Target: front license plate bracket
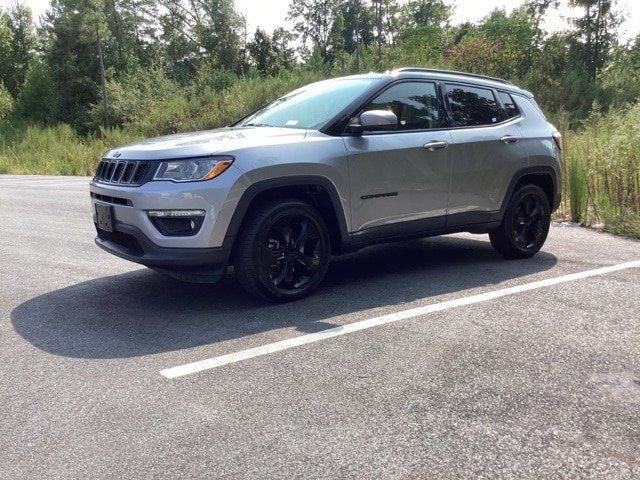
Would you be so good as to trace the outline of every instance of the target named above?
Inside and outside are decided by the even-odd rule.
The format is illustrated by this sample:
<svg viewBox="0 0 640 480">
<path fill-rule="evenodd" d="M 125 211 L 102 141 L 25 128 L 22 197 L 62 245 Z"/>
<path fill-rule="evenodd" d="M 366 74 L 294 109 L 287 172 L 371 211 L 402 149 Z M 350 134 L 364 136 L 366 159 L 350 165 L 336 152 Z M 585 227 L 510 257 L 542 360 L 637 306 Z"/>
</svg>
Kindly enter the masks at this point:
<svg viewBox="0 0 640 480">
<path fill-rule="evenodd" d="M 98 228 L 109 232 L 113 232 L 114 228 L 113 227 L 114 221 L 113 206 L 97 203 L 96 202 L 95 206 L 97 221 Z"/>
</svg>

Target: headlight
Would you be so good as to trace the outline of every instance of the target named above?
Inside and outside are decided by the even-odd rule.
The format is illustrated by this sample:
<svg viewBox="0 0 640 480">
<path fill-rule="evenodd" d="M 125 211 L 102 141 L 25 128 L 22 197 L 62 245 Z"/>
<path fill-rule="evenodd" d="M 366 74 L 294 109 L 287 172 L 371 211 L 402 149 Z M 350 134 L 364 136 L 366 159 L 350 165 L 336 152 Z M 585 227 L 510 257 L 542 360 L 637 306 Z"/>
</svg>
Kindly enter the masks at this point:
<svg viewBox="0 0 640 480">
<path fill-rule="evenodd" d="M 161 163 L 154 177 L 154 180 L 168 180 L 176 182 L 184 182 L 208 180 L 217 176 L 224 172 L 233 162 L 234 158 L 230 156 L 211 156 L 213 157 L 182 159 L 178 160 L 165 161 Z"/>
</svg>

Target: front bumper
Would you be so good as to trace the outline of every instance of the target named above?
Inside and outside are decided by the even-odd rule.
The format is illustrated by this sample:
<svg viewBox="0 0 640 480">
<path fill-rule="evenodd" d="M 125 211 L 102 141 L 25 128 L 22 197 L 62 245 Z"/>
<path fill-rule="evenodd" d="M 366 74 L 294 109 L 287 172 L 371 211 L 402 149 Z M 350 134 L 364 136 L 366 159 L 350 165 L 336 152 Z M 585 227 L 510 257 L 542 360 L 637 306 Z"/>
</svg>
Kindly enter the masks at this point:
<svg viewBox="0 0 640 480">
<path fill-rule="evenodd" d="M 225 246 L 210 248 L 177 248 L 161 247 L 155 244 L 137 227 L 119 222 L 115 222 L 113 233 L 101 229 L 96 225 L 97 235 L 94 242 L 102 249 L 121 258 L 167 273 L 182 280 L 202 283 L 217 282 L 224 274 L 230 257 L 230 248 Z"/>
<path fill-rule="evenodd" d="M 109 185 L 93 181 L 90 186 L 93 220 L 97 230 L 96 244 L 105 251 L 124 259 L 166 272 L 187 281 L 208 282 L 217 280 L 223 275 L 229 260 L 233 238 L 227 232 L 234 205 L 233 187 L 240 173 L 232 167 L 214 181 L 175 184 L 170 182 L 152 182 L 136 187 Z M 185 236 L 164 236 L 149 218 L 149 210 L 200 210 L 205 212 L 204 219 L 196 234 Z M 112 208 L 113 232 L 102 230 L 97 226 L 96 204 L 107 204 Z"/>
</svg>

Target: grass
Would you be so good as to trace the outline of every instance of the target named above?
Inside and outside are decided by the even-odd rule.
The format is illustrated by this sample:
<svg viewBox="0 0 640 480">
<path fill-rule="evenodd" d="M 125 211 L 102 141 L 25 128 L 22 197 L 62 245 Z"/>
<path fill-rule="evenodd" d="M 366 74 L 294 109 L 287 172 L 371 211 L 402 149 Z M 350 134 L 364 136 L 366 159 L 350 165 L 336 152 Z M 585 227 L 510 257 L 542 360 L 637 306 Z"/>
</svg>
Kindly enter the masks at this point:
<svg viewBox="0 0 640 480">
<path fill-rule="evenodd" d="M 587 225 L 601 224 L 604 229 L 613 233 L 624 234 L 640 238 L 640 103 L 630 108 L 611 112 L 606 115 L 595 113 L 587 120 L 578 132 L 565 132 L 565 145 L 564 156 L 567 167 L 567 184 L 568 214 L 572 220 Z"/>
<path fill-rule="evenodd" d="M 103 132 L 99 135 L 82 137 L 77 135 L 72 128 L 67 125 L 61 124 L 54 127 L 27 126 L 22 130 L 5 131 L 3 137 L 0 141 L 0 173 L 66 175 L 89 175 L 93 173 L 96 163 L 101 156 L 109 147 L 124 143 L 133 139 L 126 131 L 117 129 Z"/>
</svg>

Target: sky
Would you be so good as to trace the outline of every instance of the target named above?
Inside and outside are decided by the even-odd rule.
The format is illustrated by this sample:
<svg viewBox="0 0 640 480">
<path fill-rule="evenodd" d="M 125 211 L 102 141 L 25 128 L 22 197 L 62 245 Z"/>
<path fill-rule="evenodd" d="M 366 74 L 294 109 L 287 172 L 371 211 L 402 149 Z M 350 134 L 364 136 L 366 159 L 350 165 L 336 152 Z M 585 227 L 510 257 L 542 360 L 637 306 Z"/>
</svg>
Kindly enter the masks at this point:
<svg viewBox="0 0 640 480">
<path fill-rule="evenodd" d="M 288 26 L 285 18 L 291 0 L 235 0 L 238 11 L 246 16 L 249 35 L 253 33 L 257 27 L 270 31 L 279 26 Z M 524 0 L 455 0 L 451 0 L 447 3 L 455 3 L 456 7 L 453 19 L 453 25 L 467 21 L 475 22 L 485 16 L 496 7 L 504 8 L 508 11 L 522 4 Z M 622 40 L 631 39 L 640 33 L 640 0 L 617 0 L 618 7 L 623 9 L 625 20 L 620 30 Z M 547 30 L 554 31 L 564 28 L 566 24 L 566 18 L 572 15 L 569 8 L 563 7 L 559 11 L 554 11 L 548 16 L 545 26 Z M 49 0 L 25 0 L 37 16 L 45 11 L 49 4 Z M 6 7 L 16 0 L 0 0 L 0 6 Z"/>
</svg>

